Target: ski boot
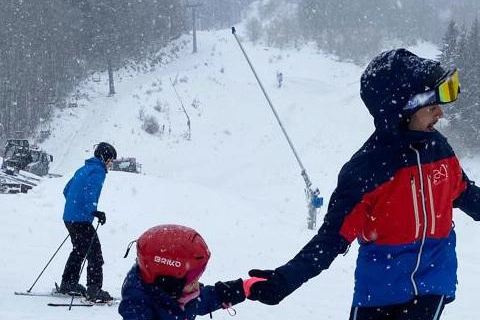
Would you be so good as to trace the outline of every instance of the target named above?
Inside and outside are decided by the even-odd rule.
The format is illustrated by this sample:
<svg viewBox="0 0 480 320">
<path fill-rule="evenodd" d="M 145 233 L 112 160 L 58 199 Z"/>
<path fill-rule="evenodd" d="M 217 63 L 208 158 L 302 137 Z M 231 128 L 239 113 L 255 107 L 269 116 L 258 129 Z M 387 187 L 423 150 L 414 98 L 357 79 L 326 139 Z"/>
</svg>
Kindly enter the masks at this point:
<svg viewBox="0 0 480 320">
<path fill-rule="evenodd" d="M 96 286 L 89 286 L 86 292 L 86 296 L 87 300 L 92 302 L 99 303 L 105 303 L 113 300 L 113 298 L 108 292 L 103 290 L 100 287 Z"/>
<path fill-rule="evenodd" d="M 72 283 L 74 284 L 64 282 L 63 281 L 59 287 L 56 282 L 55 284 L 56 290 L 58 293 L 71 295 L 72 296 L 86 296 L 87 292 L 86 288 L 82 285 L 78 283 Z"/>
</svg>

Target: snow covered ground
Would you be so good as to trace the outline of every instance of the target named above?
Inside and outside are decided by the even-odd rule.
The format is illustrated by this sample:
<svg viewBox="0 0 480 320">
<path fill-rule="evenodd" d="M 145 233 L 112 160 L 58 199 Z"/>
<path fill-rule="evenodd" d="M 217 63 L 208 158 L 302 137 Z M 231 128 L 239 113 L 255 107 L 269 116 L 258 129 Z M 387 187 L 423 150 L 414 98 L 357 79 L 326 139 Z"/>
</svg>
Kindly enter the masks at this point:
<svg viewBox="0 0 480 320">
<path fill-rule="evenodd" d="M 72 308 L 51 308 L 45 304 L 60 299 L 16 296 L 12 292 L 28 289 L 67 234 L 62 221 L 64 183 L 93 151 L 93 145 L 101 140 L 115 144 L 120 156 L 134 156 L 143 166 L 141 175 L 111 171 L 107 176 L 98 209 L 107 212 L 107 223 L 98 229 L 104 253 L 104 289 L 119 297 L 123 278 L 133 263 L 136 252 L 132 250 L 128 258 L 123 257 L 127 244 L 148 228 L 158 224 L 171 223 L 184 224 L 196 229 L 205 237 L 213 255 L 202 279 L 205 284 L 245 277 L 250 268 L 274 268 L 290 259 L 316 232 L 306 228 L 307 212 L 300 169 L 238 46 L 229 29 L 216 32 L 198 32 L 198 54 L 192 54 L 189 37 L 178 40 L 178 50 L 167 50 L 166 64 L 141 68 L 126 68 L 115 73 L 117 95 L 107 98 L 108 87 L 105 74 L 99 82 L 89 81 L 78 88 L 82 95 L 77 108 L 59 110 L 54 120 L 52 137 L 41 145 L 55 157 L 51 172 L 62 174 L 61 178 L 43 179 L 40 185 L 27 194 L 1 195 L 2 221 L 0 228 L 0 247 L 3 257 L 0 262 L 0 319 L 46 319 L 120 319 L 116 307 Z M 326 202 L 334 188 L 340 167 L 373 131 L 372 121 L 359 96 L 359 78 L 363 68 L 338 61 L 311 48 L 280 50 L 251 44 L 242 39 L 239 27 L 239 35 L 294 144 L 315 187 L 319 188 Z M 331 268 L 309 282 L 274 308 L 249 301 L 235 307 L 238 319 L 347 319 L 351 301 L 356 251 L 355 244 L 348 254 L 337 258 Z M 443 319 L 478 319 L 475 301 L 480 283 L 478 225 L 460 212 L 456 212 L 456 229 L 458 233 L 459 285 L 457 300 L 446 308 Z M 49 291 L 59 281 L 71 244 L 67 242 L 34 287 L 33 291 Z M 142 130 L 142 119 L 149 116 L 156 117 L 163 132 L 151 135 Z M 465 161 L 465 168 L 471 178 L 480 177 L 480 165 L 476 159 Z M 188 131 L 186 118 L 170 81 L 174 83 L 191 121 L 191 140 L 184 139 Z M 436 51 L 424 44 L 413 49 L 420 55 L 434 57 Z M 215 319 L 231 319 L 226 310 L 214 313 Z M 277 89 L 276 72 L 283 72 L 283 86 Z M 323 208 L 317 220 L 325 213 Z"/>
</svg>

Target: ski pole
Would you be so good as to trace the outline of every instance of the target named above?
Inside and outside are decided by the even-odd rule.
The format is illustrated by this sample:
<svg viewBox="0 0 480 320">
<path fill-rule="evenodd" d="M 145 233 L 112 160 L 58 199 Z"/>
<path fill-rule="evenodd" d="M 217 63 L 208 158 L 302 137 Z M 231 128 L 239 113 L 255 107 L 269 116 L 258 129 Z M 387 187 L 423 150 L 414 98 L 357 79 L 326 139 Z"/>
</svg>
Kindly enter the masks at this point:
<svg viewBox="0 0 480 320">
<path fill-rule="evenodd" d="M 251 62 L 238 37 L 236 33 L 235 27 L 232 27 L 232 33 L 242 52 L 262 91 L 276 119 L 290 147 L 301 169 L 301 174 L 304 180 L 308 194 L 309 200 L 313 200 L 316 196 L 318 199 L 318 189 L 314 190 L 311 189 L 312 183 L 300 158 L 280 119 L 278 114 L 271 101 L 266 91 Z"/>
<path fill-rule="evenodd" d="M 83 271 L 86 261 L 96 237 L 98 236 L 97 233 L 97 231 L 100 225 L 100 222 L 98 222 L 93 235 L 91 239 L 90 243 L 85 256 L 83 260 L 79 274 L 79 278 L 80 277 Z M 70 302 L 69 309 L 70 310 L 71 310 L 75 296 L 73 294 Z"/>
<path fill-rule="evenodd" d="M 29 289 L 28 288 L 27 292 L 31 292 L 31 291 L 48 266 L 54 258 L 63 245 L 69 237 L 70 235 L 68 234 L 59 246 L 50 259 L 45 266 L 36 279 Z"/>
</svg>

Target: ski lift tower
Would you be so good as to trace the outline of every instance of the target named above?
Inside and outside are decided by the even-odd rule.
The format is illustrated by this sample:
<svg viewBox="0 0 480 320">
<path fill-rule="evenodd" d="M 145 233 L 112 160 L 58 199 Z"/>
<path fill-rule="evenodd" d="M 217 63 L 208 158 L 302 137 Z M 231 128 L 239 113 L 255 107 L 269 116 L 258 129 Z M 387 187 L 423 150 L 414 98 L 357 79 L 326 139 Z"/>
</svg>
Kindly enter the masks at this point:
<svg viewBox="0 0 480 320">
<path fill-rule="evenodd" d="M 203 5 L 203 3 L 197 2 L 191 2 L 185 6 L 188 8 L 191 8 L 192 10 L 192 22 L 193 46 L 193 53 L 197 53 L 197 49 L 196 32 L 196 8 Z"/>
</svg>

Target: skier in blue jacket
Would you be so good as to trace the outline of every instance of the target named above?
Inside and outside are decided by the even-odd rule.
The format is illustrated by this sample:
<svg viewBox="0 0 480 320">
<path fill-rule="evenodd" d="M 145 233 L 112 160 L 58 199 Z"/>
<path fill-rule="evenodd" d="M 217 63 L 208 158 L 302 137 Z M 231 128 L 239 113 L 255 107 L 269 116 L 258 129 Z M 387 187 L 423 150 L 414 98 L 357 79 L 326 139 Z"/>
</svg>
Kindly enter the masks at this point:
<svg viewBox="0 0 480 320">
<path fill-rule="evenodd" d="M 455 299 L 457 262 L 455 248 L 456 240 L 453 221 L 453 208 L 459 208 L 475 220 L 480 220 L 480 190 L 464 173 L 457 157 L 445 137 L 434 126 L 443 115 L 442 105 L 454 102 L 460 91 L 457 69 L 445 70 L 437 61 L 421 58 L 403 48 L 384 52 L 372 60 L 361 77 L 361 97 L 374 119 L 375 131 L 365 143 L 343 167 L 339 174 L 337 186 L 330 199 L 328 211 L 318 232 L 292 260 L 274 270 L 250 270 L 249 274 L 258 281 L 252 284 L 249 299 L 272 305 L 277 304 L 307 281 L 329 267 L 338 254 L 346 253 L 351 242 L 357 239 L 359 244 L 352 307 L 350 313 L 350 320 L 417 320 L 438 320 L 445 305 Z"/>
<path fill-rule="evenodd" d="M 217 282 L 214 286 L 201 284 L 199 280 L 205 269 L 210 257 L 210 253 L 207 245 L 201 236 L 193 229 L 181 225 L 165 224 L 151 228 L 144 232 L 137 240 L 137 256 L 136 263 L 128 273 L 122 287 L 122 300 L 119 306 L 119 314 L 126 320 L 193 320 L 198 315 L 205 315 L 222 308 L 226 309 L 245 300 L 244 284 L 242 279 L 224 282 Z"/>
<path fill-rule="evenodd" d="M 117 155 L 115 148 L 106 142 L 101 142 L 96 146 L 93 157 L 85 161 L 85 165 L 78 169 L 66 185 L 63 192 L 66 200 L 63 216 L 63 220 L 69 234 L 73 247 L 65 266 L 61 284 L 58 288 L 58 292 L 73 295 L 82 295 L 92 301 L 107 301 L 113 299 L 107 291 L 102 290 L 103 280 L 103 259 L 100 242 L 96 230 L 92 224 L 95 216 L 102 225 L 106 222 L 106 213 L 96 210 L 104 181 L 109 168 Z M 85 257 L 88 261 L 87 274 L 87 289 L 79 283 L 81 265 Z"/>
</svg>

